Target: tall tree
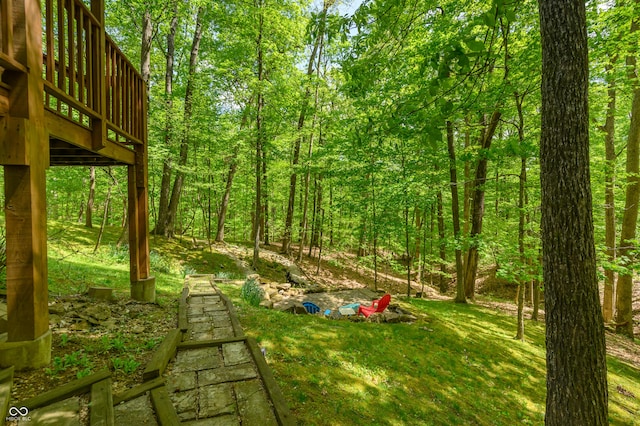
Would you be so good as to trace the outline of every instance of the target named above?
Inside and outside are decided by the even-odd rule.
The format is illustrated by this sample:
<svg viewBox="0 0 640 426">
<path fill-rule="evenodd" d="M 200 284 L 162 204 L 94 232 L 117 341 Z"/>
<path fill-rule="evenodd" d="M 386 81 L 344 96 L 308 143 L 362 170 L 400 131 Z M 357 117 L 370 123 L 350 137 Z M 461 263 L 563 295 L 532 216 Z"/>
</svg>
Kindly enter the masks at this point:
<svg viewBox="0 0 640 426">
<path fill-rule="evenodd" d="M 281 251 L 284 253 L 289 253 L 290 249 L 295 200 L 297 177 L 297 172 L 295 169 L 299 162 L 301 144 L 304 137 L 303 130 L 309 106 L 311 94 L 311 86 L 313 74 L 319 72 L 319 64 L 321 60 L 322 50 L 321 46 L 326 30 L 326 25 L 328 9 L 335 3 L 335 0 L 324 0 L 322 12 L 321 12 L 315 38 L 307 66 L 305 86 L 300 113 L 297 124 L 298 136 L 295 140 L 292 161 L 292 169 L 290 177 L 288 205 Z"/>
<path fill-rule="evenodd" d="M 501 111 L 494 111 L 486 128 L 481 133 L 480 145 L 481 147 L 481 156 L 477 165 L 473 190 L 473 205 L 471 217 L 471 229 L 470 236 L 471 242 L 464 265 L 465 267 L 464 278 L 466 298 L 475 298 L 475 282 L 477 273 L 479 254 L 479 239 L 482 232 L 485 204 L 485 186 L 488 160 L 487 153 L 490 147 L 501 116 Z"/>
<path fill-rule="evenodd" d="M 454 235 L 455 251 L 456 275 L 457 279 L 456 284 L 456 293 L 455 302 L 460 303 L 466 303 L 466 298 L 462 257 L 461 244 L 460 240 L 461 236 L 460 224 L 457 171 L 453 130 L 453 125 L 451 121 L 447 121 L 446 125 L 447 133 L 447 141 L 449 160 L 450 180 L 450 184 L 452 200 L 452 215 Z"/>
<path fill-rule="evenodd" d="M 626 62 L 628 78 L 633 88 L 633 96 L 630 125 L 627 142 L 627 151 L 626 168 L 627 176 L 626 183 L 625 206 L 620 237 L 620 244 L 618 248 L 618 254 L 619 258 L 633 259 L 632 252 L 636 249 L 635 245 L 638 210 L 640 198 L 640 86 L 638 79 L 636 52 L 634 51 L 626 55 Z M 631 261 L 627 261 L 627 272 L 619 274 L 616 289 L 616 312 L 615 317 L 616 331 L 629 337 L 634 338 L 632 311 L 633 273 Z M 630 34 L 640 31 L 640 17 L 636 16 L 632 19 Z M 635 4 L 640 4 L 640 0 L 635 0 Z"/>
<path fill-rule="evenodd" d="M 603 127 L 605 134 L 605 231 L 606 256 L 609 262 L 614 263 L 617 256 L 616 253 L 616 229 L 615 206 L 615 176 L 616 164 L 615 141 L 615 128 L 616 92 L 615 81 L 612 70 L 613 66 L 610 63 L 607 67 L 608 93 L 609 103 L 608 101 L 605 123 Z M 610 322 L 613 318 L 613 300 L 614 294 L 615 274 L 613 268 L 605 268 L 605 275 L 603 299 L 603 317 L 605 322 Z"/>
<path fill-rule="evenodd" d="M 254 212 L 254 221 L 252 235 L 254 241 L 252 267 L 256 269 L 259 261 L 260 241 L 260 231 L 262 208 L 262 168 L 264 139 L 265 133 L 263 120 L 264 100 L 264 88 L 262 85 L 265 79 L 264 66 L 263 36 L 264 26 L 264 0 L 256 0 L 256 5 L 258 16 L 258 28 L 256 40 L 256 61 L 257 67 L 256 74 L 258 87 L 257 92 L 256 125 L 255 165 L 256 190 Z"/>
<path fill-rule="evenodd" d="M 198 63 L 200 44 L 202 36 L 202 22 L 204 9 L 201 5 L 196 12 L 196 20 L 190 55 L 187 81 L 186 85 L 183 116 L 184 128 L 180 145 L 180 150 L 177 169 L 175 178 L 168 207 L 168 214 L 166 220 L 166 225 L 165 233 L 173 236 L 175 224 L 175 219 L 177 212 L 185 176 L 185 167 L 187 166 L 188 154 L 190 146 L 192 113 L 193 109 L 193 104 L 194 88 Z"/>
<path fill-rule="evenodd" d="M 542 67 L 542 127 L 540 153 L 542 201 L 541 206 L 541 226 L 545 291 L 546 325 L 547 391 L 545 424 L 550 425 L 607 425 L 607 374 L 604 329 L 598 296 L 589 163 L 588 56 L 585 3 L 579 0 L 540 0 L 539 5 L 543 62 Z"/>
<path fill-rule="evenodd" d="M 169 31 L 167 35 L 166 65 L 165 74 L 165 114 L 164 143 L 166 152 L 164 156 L 157 223 L 153 231 L 154 234 L 159 235 L 169 236 L 168 220 L 169 214 L 169 206 L 171 186 L 171 177 L 173 168 L 170 148 L 172 144 L 174 115 L 173 114 L 173 86 L 175 54 L 175 41 L 178 22 L 178 2 L 173 0 L 172 6 L 173 12 Z"/>
</svg>

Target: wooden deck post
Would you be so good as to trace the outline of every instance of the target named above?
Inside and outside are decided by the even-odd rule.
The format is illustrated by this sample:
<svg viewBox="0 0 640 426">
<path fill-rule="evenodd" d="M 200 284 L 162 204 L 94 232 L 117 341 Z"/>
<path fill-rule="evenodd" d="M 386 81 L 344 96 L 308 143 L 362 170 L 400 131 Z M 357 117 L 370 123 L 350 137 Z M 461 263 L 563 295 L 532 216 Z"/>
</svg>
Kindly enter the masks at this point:
<svg viewBox="0 0 640 426">
<path fill-rule="evenodd" d="M 9 86 L 9 114 L 0 119 L 0 162 L 4 167 L 7 258 L 7 309 L 8 331 L 7 341 L 0 343 L 0 366 L 14 365 L 16 369 L 35 368 L 48 364 L 51 356 L 51 333 L 49 328 L 47 275 L 45 173 L 48 166 L 49 152 L 48 135 L 43 127 L 44 113 L 42 70 L 42 35 L 40 2 L 36 0 L 13 0 L 13 58 L 27 70 L 4 71 L 3 79 Z"/>
<path fill-rule="evenodd" d="M 148 177 L 147 168 L 148 162 L 146 128 L 146 106 L 147 98 L 145 89 L 144 94 L 139 101 L 143 102 L 142 119 L 144 126 L 144 144 L 136 146 L 135 165 L 128 167 L 129 234 L 131 299 L 151 302 L 155 302 L 155 277 L 150 276 L 149 237 L 149 223 L 148 218 L 149 214 L 148 201 Z"/>
</svg>

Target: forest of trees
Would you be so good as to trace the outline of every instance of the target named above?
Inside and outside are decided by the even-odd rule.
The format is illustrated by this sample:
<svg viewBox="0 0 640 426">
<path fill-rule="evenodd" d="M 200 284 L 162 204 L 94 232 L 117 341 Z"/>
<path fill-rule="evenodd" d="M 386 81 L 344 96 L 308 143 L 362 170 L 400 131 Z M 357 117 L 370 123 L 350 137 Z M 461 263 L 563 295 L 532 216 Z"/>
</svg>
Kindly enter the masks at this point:
<svg viewBox="0 0 640 426">
<path fill-rule="evenodd" d="M 149 83 L 150 222 L 153 233 L 170 237 L 187 235 L 214 241 L 238 241 L 269 245 L 296 258 L 319 253 L 321 247 L 356 253 L 362 263 L 378 270 L 381 263 L 395 265 L 410 279 L 418 282 L 428 277 L 444 291 L 454 279 L 459 303 L 474 297 L 479 265 L 495 265 L 498 275 L 521 287 L 520 296 L 538 300 L 542 281 L 540 153 L 542 55 L 538 3 L 534 1 L 414 0 L 375 0 L 352 4 L 337 1 L 251 0 L 193 1 L 123 0 L 105 2 L 110 35 L 139 68 Z M 636 64 L 640 43 L 640 1 L 592 1 L 586 4 L 589 63 L 589 136 L 593 221 L 599 282 L 604 283 L 603 317 L 622 333 L 632 337 L 632 274 L 635 269 L 640 131 L 640 89 Z M 126 226 L 126 170 L 66 168 L 48 171 L 49 217 Z"/>
</svg>

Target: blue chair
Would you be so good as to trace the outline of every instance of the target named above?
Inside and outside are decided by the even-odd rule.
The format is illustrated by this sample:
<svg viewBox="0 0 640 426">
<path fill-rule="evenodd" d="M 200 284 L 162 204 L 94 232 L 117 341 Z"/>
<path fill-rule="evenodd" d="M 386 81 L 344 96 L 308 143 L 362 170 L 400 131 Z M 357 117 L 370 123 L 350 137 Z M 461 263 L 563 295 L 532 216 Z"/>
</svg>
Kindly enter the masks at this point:
<svg viewBox="0 0 640 426">
<path fill-rule="evenodd" d="M 302 303 L 308 313 L 311 314 L 315 314 L 319 312 L 320 310 L 320 308 L 315 304 L 311 302 L 307 301 Z"/>
</svg>

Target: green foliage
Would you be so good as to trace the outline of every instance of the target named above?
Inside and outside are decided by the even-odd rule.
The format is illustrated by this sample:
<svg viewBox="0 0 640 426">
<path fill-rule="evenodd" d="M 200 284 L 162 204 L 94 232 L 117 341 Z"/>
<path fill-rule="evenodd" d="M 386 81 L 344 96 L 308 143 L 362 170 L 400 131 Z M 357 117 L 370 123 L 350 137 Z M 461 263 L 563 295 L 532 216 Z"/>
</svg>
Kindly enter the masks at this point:
<svg viewBox="0 0 640 426">
<path fill-rule="evenodd" d="M 193 267 L 189 265 L 183 265 L 181 269 L 181 274 L 183 278 L 189 275 L 197 274 L 197 270 Z"/>
<path fill-rule="evenodd" d="M 171 273 L 173 269 L 172 262 L 167 258 L 155 250 L 151 250 L 149 254 L 150 260 L 150 265 L 152 270 L 165 273 Z"/>
<path fill-rule="evenodd" d="M 52 367 L 45 369 L 48 375 L 55 376 L 61 372 L 70 369 L 76 370 L 76 374 L 77 378 L 81 378 L 91 374 L 93 364 L 82 349 L 69 354 L 65 354 L 63 357 L 55 356 L 52 362 Z"/>
<path fill-rule="evenodd" d="M 144 345 L 145 349 L 150 350 L 154 348 L 162 341 L 162 337 L 155 337 L 157 338 L 152 338 L 146 341 Z"/>
<path fill-rule="evenodd" d="M 111 351 L 124 352 L 127 350 L 126 341 L 125 337 L 119 334 L 114 337 L 106 336 L 102 336 L 100 340 L 99 352 L 106 353 Z"/>
<path fill-rule="evenodd" d="M 136 371 L 141 364 L 141 363 L 136 361 L 131 355 L 126 359 L 122 359 L 117 357 L 115 358 L 111 358 L 111 362 L 114 370 L 117 371 L 121 371 L 127 374 L 130 374 Z"/>
<path fill-rule="evenodd" d="M 263 296 L 263 291 L 257 281 L 253 279 L 247 279 L 243 285 L 241 291 L 241 296 L 243 300 L 244 300 L 252 306 L 258 306 Z"/>
<path fill-rule="evenodd" d="M 119 246 L 111 243 L 108 247 L 109 251 L 109 257 L 113 262 L 118 263 L 129 263 L 129 252 L 127 244 L 123 244 Z"/>
</svg>

